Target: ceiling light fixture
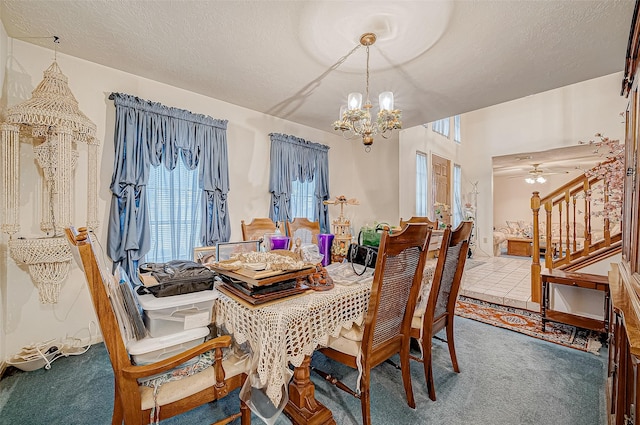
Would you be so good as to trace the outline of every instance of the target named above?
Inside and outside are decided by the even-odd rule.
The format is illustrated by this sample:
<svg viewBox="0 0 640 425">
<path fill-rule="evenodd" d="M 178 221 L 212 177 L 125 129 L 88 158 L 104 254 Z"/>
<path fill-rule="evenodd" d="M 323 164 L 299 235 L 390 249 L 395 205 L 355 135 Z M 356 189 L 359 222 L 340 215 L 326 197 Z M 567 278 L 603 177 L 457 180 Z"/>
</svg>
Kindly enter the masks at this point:
<svg viewBox="0 0 640 425">
<path fill-rule="evenodd" d="M 533 184 L 538 183 L 542 184 L 546 182 L 546 179 L 542 176 L 535 177 L 537 178 L 529 177 L 525 178 L 525 182 L 529 184 Z"/>
<path fill-rule="evenodd" d="M 379 110 L 376 122 L 372 122 L 370 110 L 372 106 L 369 96 L 369 47 L 375 43 L 376 39 L 376 35 L 372 33 L 364 33 L 360 39 L 360 44 L 366 48 L 367 61 L 366 64 L 366 97 L 365 104 L 362 106 L 362 94 L 355 92 L 348 95 L 347 105 L 343 105 L 340 110 L 339 120 L 333 123 L 334 130 L 341 130 L 345 138 L 350 139 L 356 135 L 362 137 L 362 141 L 365 146 L 365 151 L 369 153 L 375 135 L 379 134 L 386 138 L 386 134 L 395 129 L 400 129 L 402 125 L 400 120 L 401 116 L 401 111 L 394 108 L 394 104 L 393 93 L 389 91 L 383 92 L 379 95 Z"/>
</svg>

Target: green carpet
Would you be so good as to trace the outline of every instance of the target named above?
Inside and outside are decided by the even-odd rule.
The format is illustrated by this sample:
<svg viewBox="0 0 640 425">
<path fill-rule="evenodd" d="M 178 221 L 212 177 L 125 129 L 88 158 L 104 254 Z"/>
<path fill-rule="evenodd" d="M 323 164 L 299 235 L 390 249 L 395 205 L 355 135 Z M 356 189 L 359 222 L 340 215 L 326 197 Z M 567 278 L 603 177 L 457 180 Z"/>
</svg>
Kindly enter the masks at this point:
<svg viewBox="0 0 640 425">
<path fill-rule="evenodd" d="M 417 409 L 413 410 L 406 405 L 400 372 L 387 364 L 380 365 L 372 371 L 371 410 L 374 424 L 501 425 L 605 425 L 605 397 L 606 353 L 597 356 L 471 320 L 456 317 L 456 341 L 461 374 L 455 374 L 452 370 L 446 344 L 434 339 L 434 373 L 437 396 L 436 403 L 428 399 L 422 364 L 412 362 L 411 366 Z M 0 381 L 0 425 L 110 424 L 113 399 L 113 377 L 104 345 L 99 344 L 92 347 L 86 354 L 57 360 L 49 371 L 42 369 L 32 372 L 14 372 Z M 331 409 L 338 425 L 361 425 L 360 405 L 358 400 L 339 390 L 312 374 L 316 387 L 316 397 Z M 208 424 L 238 408 L 237 392 L 223 401 L 201 407 L 162 424 Z M 316 352 L 312 363 L 325 371 L 331 371 L 346 382 L 355 385 L 357 372 L 334 362 Z M 284 416 L 277 420 L 276 425 L 289 424 Z M 253 424 L 261 424 L 260 420 L 254 417 Z"/>
</svg>

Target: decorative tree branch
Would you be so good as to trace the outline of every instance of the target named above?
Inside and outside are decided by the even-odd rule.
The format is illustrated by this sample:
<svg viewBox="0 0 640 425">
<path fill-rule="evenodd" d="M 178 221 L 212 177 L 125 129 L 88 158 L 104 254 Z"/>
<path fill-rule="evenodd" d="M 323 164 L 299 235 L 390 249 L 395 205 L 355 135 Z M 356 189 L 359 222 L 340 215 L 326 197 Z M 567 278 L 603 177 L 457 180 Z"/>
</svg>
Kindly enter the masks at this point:
<svg viewBox="0 0 640 425">
<path fill-rule="evenodd" d="M 593 169 L 585 171 L 585 176 L 592 178 L 596 177 L 602 179 L 605 184 L 589 191 L 587 197 L 593 200 L 596 205 L 602 205 L 602 210 L 593 211 L 591 215 L 600 216 L 612 222 L 617 222 L 621 221 L 623 197 L 623 188 L 625 175 L 624 162 L 624 145 L 620 144 L 619 140 L 613 140 L 598 133 L 596 135 L 600 140 L 585 142 L 580 141 L 579 144 L 589 144 L 595 146 L 595 152 L 605 156 L 607 160 L 596 165 Z"/>
</svg>

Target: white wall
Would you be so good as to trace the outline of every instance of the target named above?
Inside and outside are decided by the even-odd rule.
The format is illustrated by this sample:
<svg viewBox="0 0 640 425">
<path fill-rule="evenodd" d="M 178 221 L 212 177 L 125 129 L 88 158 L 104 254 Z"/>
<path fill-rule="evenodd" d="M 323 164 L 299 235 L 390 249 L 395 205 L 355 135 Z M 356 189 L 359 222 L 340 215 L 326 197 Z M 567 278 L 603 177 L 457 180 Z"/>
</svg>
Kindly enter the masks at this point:
<svg viewBox="0 0 640 425">
<path fill-rule="evenodd" d="M 524 181 L 525 175 L 514 177 L 494 177 L 493 182 L 494 189 L 493 194 L 493 225 L 497 228 L 506 226 L 506 221 L 517 221 L 521 220 L 528 224 L 532 223 L 532 214 L 530 202 L 533 191 L 539 191 L 541 197 L 546 196 L 551 191 L 579 176 L 582 173 L 578 170 L 568 174 L 550 175 L 544 177 L 548 180 L 542 184 L 537 183 L 533 184 L 529 184 Z"/>
<path fill-rule="evenodd" d="M 581 140 L 591 140 L 598 132 L 611 138 L 624 140 L 624 128 L 623 119 L 619 114 L 625 111 L 627 100 L 619 95 L 623 73 L 609 75 L 464 114 L 461 118 L 462 143 L 460 153 L 460 161 L 467 178 L 462 181 L 478 181 L 478 240 L 482 251 L 492 253 L 493 201 L 492 156 L 538 151 L 565 146 L 574 146 Z"/>
<path fill-rule="evenodd" d="M 227 133 L 230 174 L 229 210 L 232 226 L 232 241 L 241 239 L 240 220 L 268 216 L 270 198 L 268 192 L 270 132 L 285 133 L 330 146 L 330 191 L 332 197 L 342 194 L 360 199 L 361 206 L 347 207 L 356 231 L 364 223 L 375 219 L 398 220 L 398 153 L 397 140 L 376 140 L 370 153 L 365 153 L 360 140 L 344 141 L 341 136 L 303 126 L 227 103 L 58 53 L 58 64 L 65 75 L 82 111 L 97 124 L 97 134 L 103 145 L 98 170 L 86 170 L 86 146 L 79 146 L 80 156 L 76 173 L 75 222 L 81 226 L 86 218 L 85 196 L 86 192 L 86 177 L 89 172 L 98 172 L 100 228 L 97 233 L 104 248 L 110 196 L 109 187 L 113 165 L 113 134 L 115 109 L 108 97 L 111 92 L 122 92 L 171 106 L 229 120 Z M 2 305 L 5 309 L 0 340 L 0 358 L 7 358 L 27 343 L 73 334 L 89 325 L 95 318 L 83 275 L 75 264 L 62 289 L 59 302 L 53 305 L 39 304 L 37 291 L 26 270 L 18 266 L 7 254 L 7 235 L 3 233 L 0 237 L 0 268 Z M 3 102 L 13 106 L 29 98 L 33 89 L 41 81 L 44 71 L 52 62 L 54 52 L 11 38 L 11 53 L 6 51 L 7 40 L 4 31 L 0 36 L 0 56 L 7 65 L 3 88 Z M 30 144 L 21 142 L 21 232 L 18 236 L 44 236 L 39 230 L 40 204 L 35 187 L 39 180 Z M 330 209 L 331 218 L 337 217 L 339 209 Z"/>
<path fill-rule="evenodd" d="M 410 128 L 401 131 L 399 146 L 400 154 L 398 159 L 400 176 L 399 197 L 399 207 L 400 217 L 407 218 L 416 215 L 416 153 L 421 152 L 427 154 L 428 172 L 428 188 L 431 188 L 431 173 L 432 153 L 451 161 L 451 167 L 459 162 L 459 154 L 461 145 L 453 141 L 452 137 L 447 138 L 429 128 L 421 125 Z M 427 206 L 428 216 L 435 220 L 432 207 L 432 199 L 429 198 Z M 463 166 L 462 171 L 462 180 L 465 181 L 465 170 Z M 453 126 L 451 126 L 451 134 L 453 131 Z"/>
</svg>

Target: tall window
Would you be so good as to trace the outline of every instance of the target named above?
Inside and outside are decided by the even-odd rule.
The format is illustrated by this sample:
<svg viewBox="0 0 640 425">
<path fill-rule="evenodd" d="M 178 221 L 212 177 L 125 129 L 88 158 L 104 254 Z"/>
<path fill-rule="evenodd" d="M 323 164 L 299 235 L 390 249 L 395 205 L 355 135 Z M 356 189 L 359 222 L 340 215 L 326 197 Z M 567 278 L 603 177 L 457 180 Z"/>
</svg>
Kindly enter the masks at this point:
<svg viewBox="0 0 640 425">
<path fill-rule="evenodd" d="M 145 258 L 148 262 L 165 262 L 176 259 L 193 259 L 193 248 L 200 245 L 201 205 L 201 197 L 202 191 L 198 185 L 198 170 L 189 170 L 179 158 L 176 168 L 171 172 L 163 165 L 151 167 L 147 189 L 151 247 Z"/>
<path fill-rule="evenodd" d="M 326 233 L 330 231 L 328 208 L 324 203 L 329 197 L 329 183 L 328 146 L 312 142 L 290 135 L 275 133 L 271 133 L 270 171 L 269 188 L 271 195 L 271 204 L 268 216 L 275 221 L 290 221 L 296 217 L 306 217 L 311 221 L 318 221 L 322 232 Z"/>
<path fill-rule="evenodd" d="M 416 216 L 427 216 L 427 155 L 418 151 L 416 154 Z"/>
<path fill-rule="evenodd" d="M 432 130 L 448 138 L 450 134 L 450 120 L 449 118 L 445 118 L 434 122 L 432 124 Z"/>
<path fill-rule="evenodd" d="M 292 214 L 292 218 L 301 217 L 305 217 L 311 221 L 315 221 L 315 179 L 311 181 L 303 182 L 296 180 L 292 182 L 291 204 Z"/>
<path fill-rule="evenodd" d="M 455 229 L 463 220 L 463 209 L 461 191 L 461 166 L 457 164 L 454 164 L 453 173 L 453 198 L 454 202 L 453 211 L 453 221 L 452 225 Z"/>
<path fill-rule="evenodd" d="M 461 136 L 460 119 L 460 115 L 456 115 L 455 117 L 454 115 L 454 141 L 458 143 L 462 142 L 461 141 Z"/>
</svg>

